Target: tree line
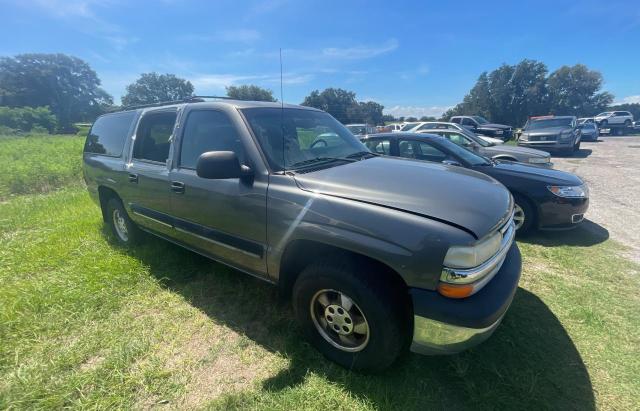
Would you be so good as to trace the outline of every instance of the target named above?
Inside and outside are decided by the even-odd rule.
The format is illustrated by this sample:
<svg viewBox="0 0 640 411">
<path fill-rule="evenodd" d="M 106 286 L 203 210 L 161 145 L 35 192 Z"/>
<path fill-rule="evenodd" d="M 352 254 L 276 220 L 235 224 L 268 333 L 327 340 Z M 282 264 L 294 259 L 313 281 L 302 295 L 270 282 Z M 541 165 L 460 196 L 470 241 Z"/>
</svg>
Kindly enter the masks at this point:
<svg viewBox="0 0 640 411">
<path fill-rule="evenodd" d="M 31 53 L 0 58 L 0 107 L 4 107 L 0 118 L 0 125 L 11 127 L 38 127 L 51 130 L 64 131 L 71 129 L 76 122 L 91 122 L 100 114 L 129 106 L 187 99 L 194 95 L 194 87 L 191 82 L 171 74 L 144 73 L 135 81 L 127 86 L 125 94 L 121 97 L 122 107 L 114 105 L 112 96 L 101 88 L 101 82 L 94 70 L 84 60 L 62 54 L 41 54 Z M 613 95 L 601 91 L 603 79 L 601 74 L 582 65 L 564 66 L 549 74 L 545 64 L 534 60 L 524 60 L 515 65 L 504 64 L 495 70 L 482 73 L 475 84 L 460 103 L 442 115 L 443 120 L 455 115 L 481 115 L 494 122 L 522 125 L 530 115 L 548 114 L 589 116 L 604 110 L 613 102 Z M 395 117 L 383 114 L 384 106 L 374 101 L 359 101 L 353 91 L 336 88 L 313 90 L 300 104 L 326 111 L 343 123 L 365 123 L 378 125 L 393 121 L 434 121 L 435 117 Z M 246 100 L 277 101 L 272 91 L 255 85 L 228 86 L 225 91 L 228 97 Z M 640 104 L 631 104 L 623 108 L 640 117 Z"/>
</svg>

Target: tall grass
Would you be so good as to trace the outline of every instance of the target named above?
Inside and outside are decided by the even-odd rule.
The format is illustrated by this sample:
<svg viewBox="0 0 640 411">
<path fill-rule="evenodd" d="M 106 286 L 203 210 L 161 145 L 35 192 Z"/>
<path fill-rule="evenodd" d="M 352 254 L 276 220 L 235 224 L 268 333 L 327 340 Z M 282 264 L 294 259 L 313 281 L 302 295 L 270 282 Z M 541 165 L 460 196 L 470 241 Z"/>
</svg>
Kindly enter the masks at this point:
<svg viewBox="0 0 640 411">
<path fill-rule="evenodd" d="M 84 137 L 75 135 L 33 135 L 21 136 L 1 135 L 0 140 L 0 201 L 14 195 L 43 193 L 69 185 L 82 184 L 81 171 L 81 162 Z"/>
</svg>

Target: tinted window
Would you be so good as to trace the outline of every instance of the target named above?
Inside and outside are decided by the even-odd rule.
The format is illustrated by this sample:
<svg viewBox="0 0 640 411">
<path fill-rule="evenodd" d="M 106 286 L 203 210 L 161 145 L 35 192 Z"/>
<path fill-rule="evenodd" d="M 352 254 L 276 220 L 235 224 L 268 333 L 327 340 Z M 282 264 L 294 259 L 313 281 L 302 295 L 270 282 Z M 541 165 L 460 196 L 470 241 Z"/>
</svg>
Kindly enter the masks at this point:
<svg viewBox="0 0 640 411">
<path fill-rule="evenodd" d="M 123 147 L 133 121 L 136 115 L 136 111 L 118 113 L 106 115 L 98 118 L 93 125 L 87 138 L 84 150 L 86 152 L 101 154 L 118 157 L 122 154 Z"/>
<path fill-rule="evenodd" d="M 421 141 L 411 140 L 399 140 L 399 152 L 401 157 L 405 157 L 434 162 L 442 162 L 447 156 L 445 153 L 429 144 Z"/>
<path fill-rule="evenodd" d="M 207 110 L 190 111 L 186 121 L 181 148 L 180 161 L 179 160 L 180 167 L 195 169 L 199 156 L 204 153 L 210 151 L 232 151 L 236 153 L 241 163 L 244 163 L 244 151 L 235 127 L 231 122 L 227 115 L 219 111 Z"/>
<path fill-rule="evenodd" d="M 454 118 L 456 117 L 450 119 L 452 120 L 449 120 L 453 123 L 455 123 L 459 124 L 460 122 L 460 118 Z"/>
<path fill-rule="evenodd" d="M 368 140 L 363 143 L 373 152 L 384 155 L 390 155 L 390 140 L 374 139 L 376 140 Z"/>
<path fill-rule="evenodd" d="M 165 163 L 168 157 L 170 146 L 170 140 L 175 122 L 176 118 L 176 111 L 168 112 L 151 113 L 144 116 L 141 121 L 136 135 L 136 139 L 134 147 L 133 158 Z"/>
<path fill-rule="evenodd" d="M 571 127 L 573 124 L 573 118 L 551 118 L 551 119 L 530 120 L 526 126 L 525 125 L 525 130 L 531 130 L 548 128 L 557 127 Z"/>
<path fill-rule="evenodd" d="M 462 121 L 462 125 L 474 126 L 475 124 L 475 122 L 469 118 L 463 118 Z"/>
</svg>

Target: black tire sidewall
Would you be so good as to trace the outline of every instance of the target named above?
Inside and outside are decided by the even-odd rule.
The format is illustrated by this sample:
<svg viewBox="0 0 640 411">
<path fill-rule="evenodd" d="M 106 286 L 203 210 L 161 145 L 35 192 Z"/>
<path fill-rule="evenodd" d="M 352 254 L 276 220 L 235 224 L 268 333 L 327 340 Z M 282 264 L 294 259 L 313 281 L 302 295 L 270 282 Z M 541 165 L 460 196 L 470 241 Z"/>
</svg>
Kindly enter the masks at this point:
<svg viewBox="0 0 640 411">
<path fill-rule="evenodd" d="M 402 301 L 394 295 L 391 287 L 385 292 L 375 292 L 375 285 L 366 283 L 358 276 L 349 274 L 349 269 L 332 263 L 326 264 L 312 264 L 301 273 L 294 287 L 293 294 L 293 304 L 297 320 L 310 343 L 327 358 L 349 369 L 364 371 L 380 371 L 391 365 L 399 355 L 406 341 L 408 320 L 402 313 Z M 321 289 L 333 289 L 349 296 L 365 315 L 369 326 L 369 342 L 365 348 L 357 352 L 345 352 L 328 343 L 316 328 L 310 312 L 311 299 Z M 377 273 L 367 273 L 373 276 Z"/>
<path fill-rule="evenodd" d="M 129 217 L 121 201 L 115 198 L 110 198 L 107 203 L 107 218 L 108 224 L 117 242 L 124 246 L 129 246 L 134 244 L 137 242 L 138 236 L 137 228 L 133 222 Z M 128 239 L 125 241 L 118 235 L 113 218 L 113 212 L 117 209 L 124 218 L 127 228 Z"/>
<path fill-rule="evenodd" d="M 516 194 L 514 197 L 514 202 L 519 205 L 522 209 L 525 216 L 525 220 L 523 226 L 518 229 L 517 232 L 518 235 L 525 235 L 531 232 L 535 226 L 534 224 L 536 219 L 535 211 L 529 200 L 521 196 Z"/>
</svg>

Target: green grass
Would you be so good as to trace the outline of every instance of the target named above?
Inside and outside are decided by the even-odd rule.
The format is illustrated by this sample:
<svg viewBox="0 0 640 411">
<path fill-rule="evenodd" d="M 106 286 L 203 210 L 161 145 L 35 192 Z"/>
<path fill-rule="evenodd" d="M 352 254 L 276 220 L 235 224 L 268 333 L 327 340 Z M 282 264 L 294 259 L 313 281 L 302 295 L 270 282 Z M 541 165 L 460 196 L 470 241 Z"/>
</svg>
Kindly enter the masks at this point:
<svg viewBox="0 0 640 411">
<path fill-rule="evenodd" d="M 640 390 L 640 296 L 640 268 L 616 254 L 621 246 L 607 239 L 606 231 L 590 223 L 571 233 L 535 237 L 520 243 L 525 263 L 520 288 L 507 316 L 490 340 L 468 352 L 448 357 L 425 357 L 407 353 L 395 367 L 380 375 L 353 374 L 331 363 L 302 341 L 288 304 L 279 301 L 273 287 L 158 239 L 148 237 L 142 245 L 129 252 L 114 245 L 104 228 L 99 211 L 77 181 L 67 187 L 47 193 L 13 196 L 0 204 L 0 409 L 100 408 L 239 409 L 582 409 L 636 409 Z"/>
<path fill-rule="evenodd" d="M 46 192 L 68 185 L 74 184 L 78 185 L 81 181 L 81 155 L 85 137 L 78 136 L 52 135 L 4 136 L 0 135 L 0 200 L 16 194 L 28 194 Z"/>
</svg>

